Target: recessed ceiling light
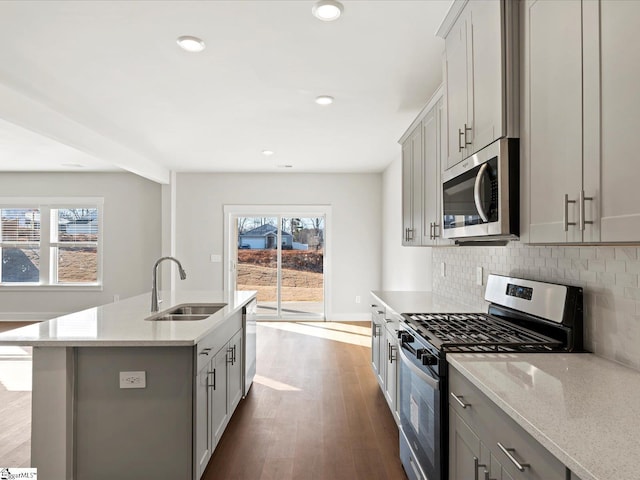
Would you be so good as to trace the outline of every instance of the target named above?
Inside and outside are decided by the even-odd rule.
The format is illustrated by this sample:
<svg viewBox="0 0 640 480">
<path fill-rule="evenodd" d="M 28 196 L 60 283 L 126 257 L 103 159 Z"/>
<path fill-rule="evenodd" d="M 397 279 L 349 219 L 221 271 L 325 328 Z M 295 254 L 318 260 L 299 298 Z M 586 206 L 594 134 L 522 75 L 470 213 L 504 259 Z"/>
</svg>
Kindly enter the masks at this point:
<svg viewBox="0 0 640 480">
<path fill-rule="evenodd" d="M 312 12 L 314 16 L 323 21 L 333 21 L 339 18 L 342 13 L 343 9 L 343 5 L 339 2 L 334 0 L 320 0 L 316 2 L 312 8 Z"/>
<path fill-rule="evenodd" d="M 75 168 L 84 168 L 85 166 L 81 164 L 75 163 L 64 163 L 60 165 L 64 167 Z"/>
<path fill-rule="evenodd" d="M 294 166 L 290 164 L 284 164 L 282 165 L 277 165 L 278 168 L 291 168 Z"/>
<path fill-rule="evenodd" d="M 205 49 L 205 45 L 204 41 L 197 37 L 193 36 L 180 36 L 177 40 L 178 45 L 183 49 L 188 52 L 195 53 L 203 51 Z"/>
<path fill-rule="evenodd" d="M 316 103 L 320 105 L 329 105 L 333 103 L 334 99 L 332 96 L 324 95 L 320 95 L 322 96 L 318 96 L 315 100 Z"/>
<path fill-rule="evenodd" d="M 270 156 L 274 154 L 274 152 L 270 150 L 264 150 L 263 149 L 262 154 L 266 156 Z"/>
</svg>

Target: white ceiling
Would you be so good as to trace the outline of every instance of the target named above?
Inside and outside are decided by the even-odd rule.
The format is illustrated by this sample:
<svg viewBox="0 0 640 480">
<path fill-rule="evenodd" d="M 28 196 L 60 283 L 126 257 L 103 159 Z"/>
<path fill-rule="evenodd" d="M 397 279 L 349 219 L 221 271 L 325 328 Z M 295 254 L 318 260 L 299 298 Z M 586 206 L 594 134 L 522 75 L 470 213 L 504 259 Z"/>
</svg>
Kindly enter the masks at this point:
<svg viewBox="0 0 640 480">
<path fill-rule="evenodd" d="M 450 6 L 451 0 L 343 0 L 345 14 L 336 22 L 321 22 L 311 15 L 312 0 L 165 1 L 4 1 L 0 7 L 0 170 L 80 170 L 63 164 L 84 164 L 86 170 L 126 169 L 160 182 L 167 182 L 170 171 L 222 171 L 251 172 L 284 171 L 276 166 L 290 163 L 297 172 L 379 172 L 399 156 L 398 139 L 441 82 L 443 41 L 433 35 Z M 184 53 L 174 41 L 179 35 L 197 35 L 208 45 L 203 53 Z M 334 95 L 336 103 L 322 108 L 313 102 L 317 95 Z M 260 154 L 265 148 L 276 152 L 270 158 Z M 24 128 L 48 138 L 25 133 Z"/>
</svg>

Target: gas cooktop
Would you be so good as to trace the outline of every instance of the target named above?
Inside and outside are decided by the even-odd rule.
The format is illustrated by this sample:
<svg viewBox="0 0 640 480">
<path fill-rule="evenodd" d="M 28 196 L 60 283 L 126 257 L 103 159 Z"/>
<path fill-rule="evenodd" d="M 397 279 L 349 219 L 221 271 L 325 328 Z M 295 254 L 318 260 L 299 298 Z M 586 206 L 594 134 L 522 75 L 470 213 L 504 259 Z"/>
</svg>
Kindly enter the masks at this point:
<svg viewBox="0 0 640 480">
<path fill-rule="evenodd" d="M 480 352 L 499 351 L 503 352 L 514 351 L 553 351 L 561 347 L 562 343 L 554 339 L 521 327 L 487 314 L 479 313 L 450 313 L 446 314 L 420 313 L 403 314 L 406 324 L 441 352 Z"/>
</svg>

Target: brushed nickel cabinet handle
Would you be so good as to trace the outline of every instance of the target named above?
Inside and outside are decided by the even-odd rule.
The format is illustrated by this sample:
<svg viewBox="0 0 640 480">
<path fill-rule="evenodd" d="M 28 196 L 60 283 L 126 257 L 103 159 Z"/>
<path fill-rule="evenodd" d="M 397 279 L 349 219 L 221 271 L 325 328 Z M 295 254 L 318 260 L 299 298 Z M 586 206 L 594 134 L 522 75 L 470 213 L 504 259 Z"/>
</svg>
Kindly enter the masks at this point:
<svg viewBox="0 0 640 480">
<path fill-rule="evenodd" d="M 439 232 L 440 225 L 435 222 L 433 224 L 433 239 L 436 239 L 440 237 L 440 234 L 435 232 Z M 439 230 L 436 230 L 437 229 Z"/>
<path fill-rule="evenodd" d="M 463 152 L 462 151 L 464 148 L 464 146 L 461 141 L 462 137 L 465 136 L 465 132 L 464 132 L 460 129 L 458 129 L 458 142 L 459 152 Z"/>
<path fill-rule="evenodd" d="M 210 388 L 216 389 L 216 380 L 215 369 L 212 371 L 207 372 L 207 387 Z M 213 375 L 213 384 L 209 384 L 209 376 L 212 375 Z"/>
<path fill-rule="evenodd" d="M 211 352 L 211 348 L 206 348 L 202 350 L 199 354 L 200 355 L 207 355 L 208 357 L 210 350 Z"/>
<path fill-rule="evenodd" d="M 579 209 L 579 223 L 580 223 L 579 227 L 581 231 L 585 231 L 585 224 L 593 224 L 593 221 L 588 221 L 585 219 L 586 215 L 585 201 L 593 201 L 593 197 L 586 197 L 584 190 L 580 190 Z"/>
<path fill-rule="evenodd" d="M 463 409 L 465 409 L 470 406 L 472 405 L 470 404 L 464 403 L 461 399 L 465 397 L 461 396 L 458 396 L 453 392 L 451 392 L 451 395 Z"/>
<path fill-rule="evenodd" d="M 479 468 L 484 468 L 485 474 L 485 480 L 488 474 L 487 469 L 486 471 L 487 465 L 483 464 L 480 464 L 479 461 L 478 457 L 473 456 L 474 464 L 474 480 L 479 480 L 478 473 Z"/>
<path fill-rule="evenodd" d="M 519 471 L 523 472 L 526 468 L 530 468 L 530 464 L 521 463 L 513 456 L 511 452 L 515 452 L 515 448 L 507 448 L 503 446 L 500 442 L 497 442 L 497 445 L 500 449 L 515 466 Z"/>
<path fill-rule="evenodd" d="M 464 125 L 464 142 L 465 146 L 470 145 L 472 145 L 472 142 L 467 141 L 467 132 L 471 132 L 472 130 L 472 128 L 467 126 L 466 122 Z"/>
<path fill-rule="evenodd" d="M 576 200 L 569 200 L 568 195 L 569 194 L 565 194 L 564 197 L 564 210 L 563 221 L 564 231 L 567 232 L 569 226 L 574 226 L 577 224 L 574 222 L 569 222 L 568 219 L 568 208 L 570 203 L 576 204 Z"/>
</svg>

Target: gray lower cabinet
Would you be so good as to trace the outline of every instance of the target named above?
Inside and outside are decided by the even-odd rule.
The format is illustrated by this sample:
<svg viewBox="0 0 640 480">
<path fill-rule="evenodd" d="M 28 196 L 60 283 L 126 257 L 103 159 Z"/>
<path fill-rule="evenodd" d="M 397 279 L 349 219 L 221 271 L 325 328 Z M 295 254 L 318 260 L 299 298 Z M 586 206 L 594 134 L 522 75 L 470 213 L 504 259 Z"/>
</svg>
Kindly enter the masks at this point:
<svg viewBox="0 0 640 480">
<path fill-rule="evenodd" d="M 383 363 L 384 358 L 383 356 L 385 336 L 385 308 L 373 303 L 372 308 L 372 367 L 374 372 L 381 387 L 384 385 L 384 371 L 385 363 Z"/>
<path fill-rule="evenodd" d="M 394 322 L 387 322 L 385 326 L 385 337 L 384 341 L 385 371 L 384 391 L 387 402 L 397 422 L 399 422 L 398 405 L 398 390 L 397 386 L 398 382 L 397 343 L 397 330 Z"/>
<path fill-rule="evenodd" d="M 456 370 L 449 367 L 449 480 L 567 480 L 567 467 L 544 448 Z"/>
<path fill-rule="evenodd" d="M 194 452 L 194 480 L 199 480 L 205 470 L 210 458 L 242 396 L 243 383 L 241 315 L 239 313 L 234 320 L 197 344 L 196 356 L 197 373 L 194 386 L 194 430 L 193 434 Z"/>
</svg>

